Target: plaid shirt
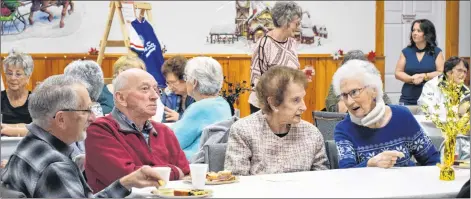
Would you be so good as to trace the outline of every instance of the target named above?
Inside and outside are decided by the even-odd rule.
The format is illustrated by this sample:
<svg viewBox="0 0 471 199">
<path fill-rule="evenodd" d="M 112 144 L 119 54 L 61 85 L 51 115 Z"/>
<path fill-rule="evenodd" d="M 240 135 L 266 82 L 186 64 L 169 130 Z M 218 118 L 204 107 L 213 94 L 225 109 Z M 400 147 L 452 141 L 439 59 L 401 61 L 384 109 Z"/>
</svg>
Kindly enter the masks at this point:
<svg viewBox="0 0 471 199">
<path fill-rule="evenodd" d="M 119 198 L 123 198 L 131 193 L 117 181 L 112 184 L 102 191 L 94 195 L 85 180 L 75 163 L 71 160 L 72 148 L 51 134 L 47 132 L 33 123 L 26 126 L 30 133 L 20 141 L 15 152 L 10 158 L 1 178 L 6 187 L 13 190 L 20 191 L 30 198 L 88 198 L 92 197 Z"/>
<path fill-rule="evenodd" d="M 136 124 L 122 113 L 119 109 L 115 107 L 117 113 L 120 118 L 125 121 L 126 124 L 130 127 L 138 132 L 141 132 L 143 135 L 145 139 L 147 144 L 149 144 L 149 134 L 153 127 L 150 121 L 148 119 L 145 123 L 142 130 L 140 130 Z M 156 133 L 158 133 L 157 131 Z"/>
<path fill-rule="evenodd" d="M 292 125 L 287 135 L 281 138 L 274 134 L 261 111 L 255 113 L 239 120 L 231 126 L 225 160 L 224 169 L 231 170 L 234 175 L 253 175 L 282 173 L 323 170 L 327 169 L 328 160 L 322 135 L 315 126 L 303 120 L 300 123 Z"/>
</svg>

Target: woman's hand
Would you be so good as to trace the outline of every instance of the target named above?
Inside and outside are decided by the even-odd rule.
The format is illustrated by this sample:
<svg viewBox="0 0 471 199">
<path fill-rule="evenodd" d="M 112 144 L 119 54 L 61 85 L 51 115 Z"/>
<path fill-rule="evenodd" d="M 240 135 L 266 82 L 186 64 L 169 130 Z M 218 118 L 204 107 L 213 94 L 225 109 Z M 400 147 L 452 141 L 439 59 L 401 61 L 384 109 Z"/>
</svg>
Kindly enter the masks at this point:
<svg viewBox="0 0 471 199">
<path fill-rule="evenodd" d="M 7 124 L 1 124 L 1 135 L 9 136 L 10 137 L 15 137 L 19 135 L 16 132 L 16 131 L 15 127 L 13 127 Z"/>
<path fill-rule="evenodd" d="M 424 80 L 425 76 L 424 74 L 416 74 L 412 76 L 413 81 L 412 83 L 416 85 L 417 85 L 421 84 Z"/>
<path fill-rule="evenodd" d="M 178 121 L 179 119 L 179 113 L 167 107 L 164 107 L 164 110 L 167 123 L 169 121 Z"/>
<path fill-rule="evenodd" d="M 2 159 L 4 160 L 1 160 L 0 168 L 5 168 L 8 162 L 8 160 L 6 159 Z"/>
<path fill-rule="evenodd" d="M 398 158 L 401 158 L 405 156 L 402 152 L 396 151 L 385 151 L 381 153 L 368 160 L 367 166 L 370 167 L 376 167 L 385 168 L 389 168 L 394 166 Z"/>
</svg>

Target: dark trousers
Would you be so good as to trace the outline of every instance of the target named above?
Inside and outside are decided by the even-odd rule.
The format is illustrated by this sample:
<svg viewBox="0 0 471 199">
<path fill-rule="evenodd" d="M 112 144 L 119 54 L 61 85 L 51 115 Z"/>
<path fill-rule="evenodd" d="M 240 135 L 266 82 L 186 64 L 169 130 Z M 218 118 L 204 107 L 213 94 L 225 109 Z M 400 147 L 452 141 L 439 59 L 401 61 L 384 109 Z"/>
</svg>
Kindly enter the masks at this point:
<svg viewBox="0 0 471 199">
<path fill-rule="evenodd" d="M 256 107 L 251 104 L 250 105 L 250 110 L 251 114 L 252 114 L 260 110 L 260 109 Z"/>
</svg>

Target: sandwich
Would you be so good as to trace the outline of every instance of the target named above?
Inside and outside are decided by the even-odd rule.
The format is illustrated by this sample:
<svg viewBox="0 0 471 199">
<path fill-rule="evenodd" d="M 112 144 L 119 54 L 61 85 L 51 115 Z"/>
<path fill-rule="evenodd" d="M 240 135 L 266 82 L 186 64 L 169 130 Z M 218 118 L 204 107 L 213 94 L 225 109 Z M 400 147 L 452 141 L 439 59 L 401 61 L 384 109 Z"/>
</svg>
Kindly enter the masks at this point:
<svg viewBox="0 0 471 199">
<path fill-rule="evenodd" d="M 221 171 L 217 173 L 217 180 L 222 181 L 230 181 L 235 179 L 235 176 L 233 176 L 231 171 L 224 170 L 226 171 Z"/>
<path fill-rule="evenodd" d="M 198 189 L 194 189 L 190 190 L 188 189 L 175 189 L 174 192 L 174 196 L 199 196 L 209 194 L 206 191 Z"/>
</svg>

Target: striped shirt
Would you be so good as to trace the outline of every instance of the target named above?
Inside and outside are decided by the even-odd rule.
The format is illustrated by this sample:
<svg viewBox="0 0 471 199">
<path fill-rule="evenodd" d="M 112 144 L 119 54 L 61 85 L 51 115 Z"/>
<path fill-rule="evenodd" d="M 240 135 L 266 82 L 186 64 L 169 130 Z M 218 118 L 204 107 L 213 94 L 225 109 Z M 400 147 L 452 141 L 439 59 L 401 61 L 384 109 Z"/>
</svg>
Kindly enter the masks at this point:
<svg viewBox="0 0 471 199">
<path fill-rule="evenodd" d="M 29 132 L 19 143 L 16 150 L 9 160 L 7 165 L 2 174 L 1 180 L 7 188 L 24 193 L 29 198 L 88 198 L 92 197 L 117 198 L 122 198 L 130 194 L 130 191 L 121 185 L 118 180 L 102 191 L 94 195 L 76 164 L 71 159 L 71 155 L 73 150 L 71 147 L 40 127 L 32 123 L 26 126 Z"/>
<path fill-rule="evenodd" d="M 295 69 L 299 69 L 300 65 L 297 52 L 296 51 L 297 44 L 296 43 L 296 39 L 289 37 L 286 42 L 279 42 L 275 40 L 269 36 L 267 36 L 260 39 L 257 43 L 256 47 L 252 56 L 251 65 L 251 83 L 255 86 L 258 82 L 261 75 L 267 71 L 270 67 L 278 65 L 290 67 Z M 249 98 L 249 103 L 255 106 L 255 107 L 259 107 L 255 92 L 251 92 Z"/>
</svg>

